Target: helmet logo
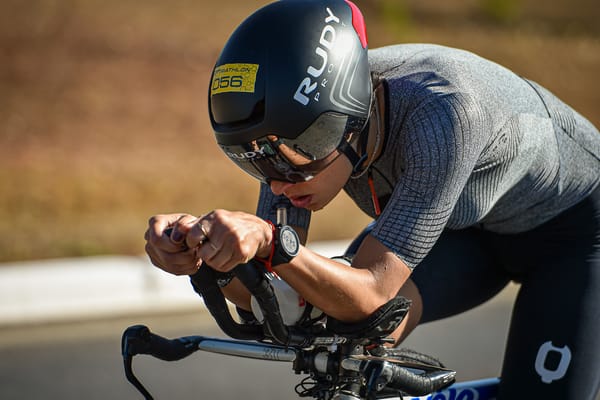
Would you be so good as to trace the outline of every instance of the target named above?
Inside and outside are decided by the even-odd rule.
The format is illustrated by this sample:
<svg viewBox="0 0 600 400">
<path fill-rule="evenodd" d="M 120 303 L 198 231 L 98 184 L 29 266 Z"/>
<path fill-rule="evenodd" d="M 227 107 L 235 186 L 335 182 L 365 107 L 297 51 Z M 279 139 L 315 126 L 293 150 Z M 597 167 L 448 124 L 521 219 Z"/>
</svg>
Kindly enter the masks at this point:
<svg viewBox="0 0 600 400">
<path fill-rule="evenodd" d="M 324 26 L 320 36 L 319 45 L 315 49 L 315 53 L 320 57 L 322 61 L 321 65 L 317 67 L 310 65 L 308 66 L 307 71 L 308 76 L 304 78 L 296 90 L 294 95 L 294 99 L 304 106 L 308 105 L 310 100 L 309 95 L 316 90 L 317 86 L 316 80 L 321 76 L 327 67 L 328 59 L 328 53 L 327 51 L 331 49 L 335 43 L 336 37 L 336 31 L 331 22 L 340 23 L 340 19 L 334 15 L 330 8 L 326 8 L 328 15 L 324 20 L 326 25 Z M 315 96 L 318 102 L 318 92 Z M 315 80 L 314 82 L 311 77 Z"/>
<path fill-rule="evenodd" d="M 259 148 L 255 151 L 241 152 L 237 152 L 237 153 L 226 151 L 226 155 L 230 158 L 236 160 L 245 160 L 266 156 L 265 152 L 265 148 L 264 146 Z"/>
</svg>

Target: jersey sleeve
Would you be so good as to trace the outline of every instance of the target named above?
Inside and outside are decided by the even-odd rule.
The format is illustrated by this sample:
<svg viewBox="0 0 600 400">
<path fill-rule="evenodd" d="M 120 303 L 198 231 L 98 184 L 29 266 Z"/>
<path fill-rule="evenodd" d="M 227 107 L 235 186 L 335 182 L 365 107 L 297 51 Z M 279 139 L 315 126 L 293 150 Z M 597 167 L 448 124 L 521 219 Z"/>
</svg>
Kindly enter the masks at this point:
<svg viewBox="0 0 600 400">
<path fill-rule="evenodd" d="M 398 139 L 392 145 L 396 148 L 385 150 L 396 151 L 399 175 L 390 199 L 378 220 L 372 233 L 375 237 L 398 256 L 412 269 L 425 257 L 445 228 L 464 187 L 490 134 L 487 119 L 481 106 L 466 94 L 458 93 L 429 95 L 411 110 L 396 127 L 392 126 L 390 134 Z"/>
</svg>

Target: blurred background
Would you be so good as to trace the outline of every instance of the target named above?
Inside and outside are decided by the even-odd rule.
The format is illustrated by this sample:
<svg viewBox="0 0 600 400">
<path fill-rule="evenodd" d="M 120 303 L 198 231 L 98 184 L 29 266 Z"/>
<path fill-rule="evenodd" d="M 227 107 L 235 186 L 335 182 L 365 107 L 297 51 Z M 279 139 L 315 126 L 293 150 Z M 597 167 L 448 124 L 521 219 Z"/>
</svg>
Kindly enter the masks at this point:
<svg viewBox="0 0 600 400">
<path fill-rule="evenodd" d="M 266 1 L 246 0 L 196 1 L 72 0 L 2 0 L 0 10 L 0 261 L 111 254 L 142 254 L 147 217 L 157 213 L 183 211 L 198 214 L 220 207 L 254 212 L 258 184 L 235 168 L 216 147 L 207 118 L 207 81 L 218 52 L 238 22 Z M 398 42 L 431 42 L 472 50 L 548 87 L 596 124 L 600 126 L 600 8 L 595 0 L 404 0 L 356 0 L 366 17 L 371 48 Z M 367 220 L 342 196 L 334 206 L 315 215 L 310 240 L 348 238 L 362 227 Z M 335 222 L 340 215 L 354 217 L 343 219 L 351 225 L 339 230 Z"/>
<path fill-rule="evenodd" d="M 250 13 L 268 2 L 253 0 L 194 1 L 190 0 L 1 0 L 0 5 L 0 273 L 0 376 L 0 399 L 138 398 L 122 377 L 119 355 L 119 335 L 126 326 L 151 319 L 151 326 L 164 335 L 219 334 L 210 318 L 198 314 L 200 305 L 186 281 L 155 271 L 143 256 L 143 236 L 149 215 L 170 212 L 204 213 L 218 207 L 254 212 L 259 185 L 230 163 L 215 144 L 207 117 L 207 85 L 211 68 L 230 32 Z M 600 8 L 595 0 L 356 0 L 366 19 L 371 48 L 401 42 L 429 42 L 466 49 L 504 65 L 550 89 L 600 127 Z M 212 398 L 285 398 L 296 380 L 287 367 L 267 369 L 216 357 L 195 359 L 169 368 L 146 361 L 141 370 L 160 398 Z M 514 290 L 513 286 L 495 302 L 451 320 L 425 325 L 408 344 L 436 355 L 461 372 L 458 378 L 476 378 L 498 373 Z M 347 240 L 369 222 L 342 193 L 332 206 L 314 215 L 309 240 L 314 243 L 329 240 Z M 271 385 L 261 385 L 261 370 L 271 377 Z M 235 383 L 223 377 L 225 369 L 239 377 Z"/>
</svg>

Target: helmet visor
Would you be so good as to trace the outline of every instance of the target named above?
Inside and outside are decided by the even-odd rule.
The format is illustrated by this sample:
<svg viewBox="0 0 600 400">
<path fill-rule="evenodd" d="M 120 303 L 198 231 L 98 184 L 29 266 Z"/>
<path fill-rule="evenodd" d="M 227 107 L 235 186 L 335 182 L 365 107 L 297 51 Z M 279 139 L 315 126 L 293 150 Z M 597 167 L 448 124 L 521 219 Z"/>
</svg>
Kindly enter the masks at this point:
<svg viewBox="0 0 600 400">
<path fill-rule="evenodd" d="M 291 182 L 303 182 L 311 179 L 329 165 L 341 154 L 338 149 L 342 141 L 353 142 L 365 125 L 366 119 L 346 116 L 338 113 L 329 112 L 321 115 L 303 132 L 295 139 L 290 139 L 274 134 L 269 134 L 262 138 L 240 145 L 220 145 L 229 158 L 250 175 L 264 182 L 273 180 Z"/>
</svg>

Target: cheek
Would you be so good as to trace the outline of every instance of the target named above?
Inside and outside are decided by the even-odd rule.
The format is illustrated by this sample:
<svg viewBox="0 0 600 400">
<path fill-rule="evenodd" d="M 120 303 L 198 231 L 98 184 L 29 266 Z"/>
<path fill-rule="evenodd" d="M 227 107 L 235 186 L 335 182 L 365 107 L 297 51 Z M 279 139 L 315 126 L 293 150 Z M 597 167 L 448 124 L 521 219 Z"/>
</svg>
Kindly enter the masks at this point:
<svg viewBox="0 0 600 400">
<path fill-rule="evenodd" d="M 323 171 L 328 173 L 328 178 L 330 186 L 337 192 L 341 190 L 349 179 L 352 169 L 351 164 L 345 156 L 340 156 L 331 166 L 329 170 Z"/>
<path fill-rule="evenodd" d="M 332 165 L 330 169 L 327 169 L 315 177 L 315 183 L 317 188 L 319 208 L 323 208 L 325 206 L 332 200 L 333 200 L 342 189 L 349 178 L 351 168 L 341 162 L 337 165 Z"/>
<path fill-rule="evenodd" d="M 314 211 L 320 210 L 326 206 L 336 197 L 340 190 L 341 189 L 333 185 L 329 184 L 324 186 L 317 194 L 314 199 L 313 210 Z"/>
</svg>

